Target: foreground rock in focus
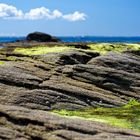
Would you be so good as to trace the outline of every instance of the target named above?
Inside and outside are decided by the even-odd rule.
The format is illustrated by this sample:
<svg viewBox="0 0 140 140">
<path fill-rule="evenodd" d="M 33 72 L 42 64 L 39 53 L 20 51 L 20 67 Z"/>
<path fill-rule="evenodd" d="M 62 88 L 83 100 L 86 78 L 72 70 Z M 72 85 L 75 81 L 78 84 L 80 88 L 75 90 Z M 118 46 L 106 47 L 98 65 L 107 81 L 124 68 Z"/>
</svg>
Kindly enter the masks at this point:
<svg viewBox="0 0 140 140">
<path fill-rule="evenodd" d="M 20 139 L 24 140 L 28 139 L 41 140 L 79 140 L 83 139 L 90 140 L 102 140 L 106 139 L 115 140 L 140 140 L 140 134 L 127 130 L 119 129 L 102 123 L 90 121 L 84 121 L 83 119 L 62 117 L 46 111 L 54 109 L 71 109 L 69 110 L 84 109 L 90 107 L 116 107 L 124 105 L 128 103 L 130 99 L 140 100 L 140 51 L 131 51 L 123 53 L 111 53 L 101 56 L 97 53 L 94 53 L 90 51 L 80 51 L 72 50 L 61 53 L 51 53 L 43 55 L 29 56 L 13 52 L 14 47 L 0 52 L 0 56 L 0 139 Z"/>
<path fill-rule="evenodd" d="M 91 121 L 87 121 L 77 118 L 73 118 L 61 117 L 57 115 L 48 112 L 36 110 L 28 109 L 20 107 L 12 106 L 0 105 L 0 139 L 11 139 L 16 140 L 14 139 L 29 140 L 83 140 L 81 139 L 90 140 L 101 140 L 105 139 L 110 140 L 139 140 L 140 138 L 140 134 L 135 132 L 129 131 L 131 130 L 120 129 L 100 123 Z"/>
<path fill-rule="evenodd" d="M 140 100 L 140 56 L 139 51 L 120 53 L 110 53 L 106 55 L 100 57 L 98 53 L 80 51 L 68 51 L 70 52 L 58 53 L 52 53 L 44 55 L 30 56 L 7 52 L 0 55 L 0 59 L 5 63 L 0 66 L 0 103 L 3 104 L 23 106 L 29 108 L 39 109 L 43 110 L 60 109 L 70 109 L 74 110 L 89 107 L 94 107 L 98 106 L 105 107 L 116 107 L 121 106 L 127 103 L 132 98 Z"/>
</svg>

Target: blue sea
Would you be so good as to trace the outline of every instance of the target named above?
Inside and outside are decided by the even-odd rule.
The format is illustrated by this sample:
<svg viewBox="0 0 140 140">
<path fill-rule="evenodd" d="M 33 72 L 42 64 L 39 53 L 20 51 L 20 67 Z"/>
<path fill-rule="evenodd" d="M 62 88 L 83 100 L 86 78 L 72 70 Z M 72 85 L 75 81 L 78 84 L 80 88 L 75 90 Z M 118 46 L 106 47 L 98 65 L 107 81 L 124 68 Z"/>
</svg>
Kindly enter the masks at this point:
<svg viewBox="0 0 140 140">
<path fill-rule="evenodd" d="M 63 42 L 88 42 L 103 43 L 140 43 L 140 37 L 104 37 L 88 36 L 77 36 L 75 37 L 57 37 Z M 17 40 L 23 40 L 26 38 L 24 37 L 0 37 L 0 42 L 13 42 Z"/>
</svg>

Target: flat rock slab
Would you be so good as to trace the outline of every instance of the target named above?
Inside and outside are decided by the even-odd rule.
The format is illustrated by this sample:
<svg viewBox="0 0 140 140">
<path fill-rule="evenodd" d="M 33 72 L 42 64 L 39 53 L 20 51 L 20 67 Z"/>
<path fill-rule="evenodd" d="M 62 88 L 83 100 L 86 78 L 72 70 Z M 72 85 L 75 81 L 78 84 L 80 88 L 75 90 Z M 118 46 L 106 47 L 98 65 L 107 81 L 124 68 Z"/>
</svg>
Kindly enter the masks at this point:
<svg viewBox="0 0 140 140">
<path fill-rule="evenodd" d="M 109 140 L 140 140 L 140 133 L 137 133 L 130 130 L 121 129 L 106 125 L 106 124 L 91 121 L 87 121 L 79 118 L 73 118 L 63 117 L 56 115 L 56 114 L 44 111 L 28 109 L 26 108 L 14 106 L 0 105 L 0 139 L 11 139 L 16 140 L 14 139 L 27 140 L 78 140 L 82 140 L 80 139 L 89 140 L 104 140 L 102 139 Z"/>
</svg>

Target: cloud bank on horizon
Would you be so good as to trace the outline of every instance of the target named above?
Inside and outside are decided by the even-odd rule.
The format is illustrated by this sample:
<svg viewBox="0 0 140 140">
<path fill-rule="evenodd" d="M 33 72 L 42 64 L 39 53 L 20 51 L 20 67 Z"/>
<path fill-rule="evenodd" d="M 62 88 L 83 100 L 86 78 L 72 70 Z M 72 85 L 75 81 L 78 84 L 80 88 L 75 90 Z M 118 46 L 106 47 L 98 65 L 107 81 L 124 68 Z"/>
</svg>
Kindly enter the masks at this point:
<svg viewBox="0 0 140 140">
<path fill-rule="evenodd" d="M 74 13 L 64 14 L 60 11 L 56 9 L 52 11 L 45 7 L 41 7 L 33 9 L 32 9 L 28 12 L 24 13 L 22 10 L 18 9 L 15 7 L 14 6 L 3 3 L 0 3 L 0 18 L 5 19 L 11 19 L 28 20 L 33 20 L 46 19 L 50 20 L 57 19 L 64 19 L 68 21 L 82 21 L 86 20 L 87 15 L 84 13 L 78 11 L 72 12 Z"/>
</svg>

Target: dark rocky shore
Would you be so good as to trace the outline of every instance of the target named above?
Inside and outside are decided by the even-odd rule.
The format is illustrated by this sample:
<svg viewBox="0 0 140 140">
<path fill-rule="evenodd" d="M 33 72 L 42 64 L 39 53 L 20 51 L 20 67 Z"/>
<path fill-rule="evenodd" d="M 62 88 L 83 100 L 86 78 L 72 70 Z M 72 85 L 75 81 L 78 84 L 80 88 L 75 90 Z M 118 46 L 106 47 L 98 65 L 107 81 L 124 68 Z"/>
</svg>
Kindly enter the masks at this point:
<svg viewBox="0 0 140 140">
<path fill-rule="evenodd" d="M 77 50 L 70 50 L 66 52 L 45 54 L 41 55 L 31 55 L 31 56 L 14 52 L 13 49 L 17 47 L 19 44 L 11 45 L 11 48 L 2 49 L 0 53 L 0 61 L 4 62 L 0 66 L 0 139 L 20 139 L 24 140 L 28 139 L 41 140 L 80 140 L 84 139 L 89 140 L 102 140 L 106 139 L 115 140 L 140 140 L 140 133 L 125 129 L 116 128 L 107 124 L 75 118 L 62 117 L 48 111 L 55 109 L 63 109 L 74 110 L 92 107 L 106 107 L 110 108 L 115 107 L 119 107 L 128 103 L 131 98 L 140 101 L 140 51 L 128 51 L 120 53 L 111 52 L 105 55 L 101 55 L 91 51 Z"/>
</svg>

